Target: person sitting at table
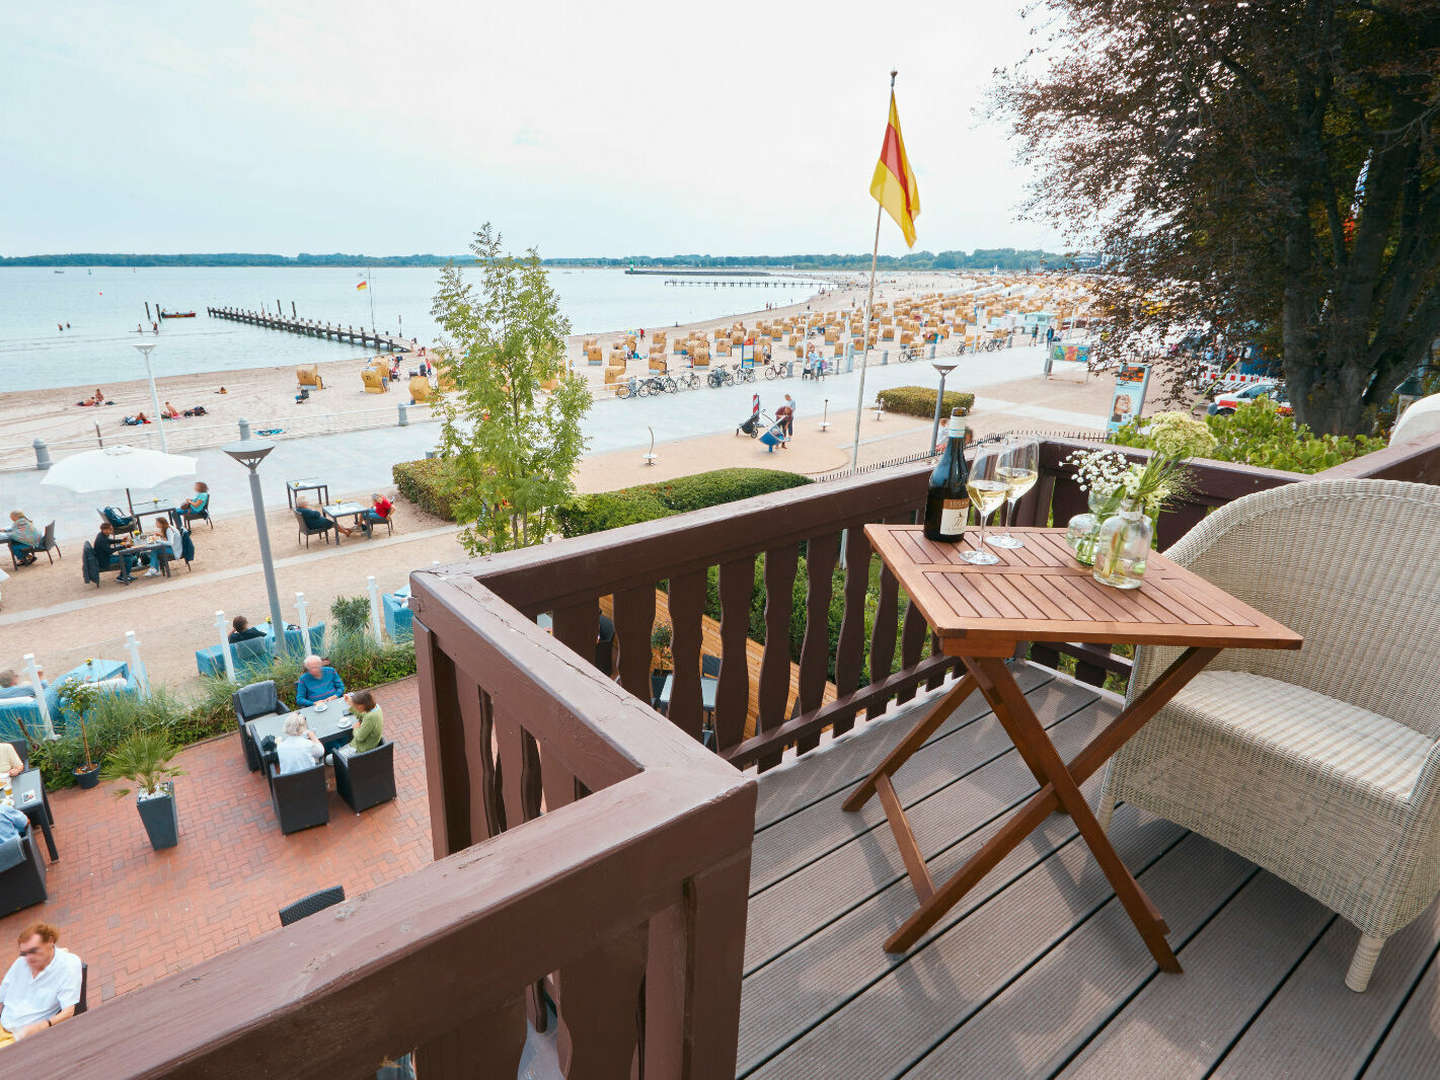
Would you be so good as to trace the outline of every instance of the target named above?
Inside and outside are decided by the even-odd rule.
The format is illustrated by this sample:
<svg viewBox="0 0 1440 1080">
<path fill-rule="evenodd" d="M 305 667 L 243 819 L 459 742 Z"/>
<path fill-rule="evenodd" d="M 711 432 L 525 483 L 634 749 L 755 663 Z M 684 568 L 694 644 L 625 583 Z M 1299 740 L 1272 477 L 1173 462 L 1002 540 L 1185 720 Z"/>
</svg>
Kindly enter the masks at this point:
<svg viewBox="0 0 1440 1080">
<path fill-rule="evenodd" d="M 162 574 L 163 558 L 182 558 L 183 554 L 182 550 L 183 540 L 181 531 L 172 525 L 167 515 L 155 518 L 155 533 L 151 539 L 156 543 L 166 545 L 169 549 L 169 556 L 160 550 L 152 551 L 149 556 L 150 567 L 146 572 L 145 577 L 153 577 Z"/>
<path fill-rule="evenodd" d="M 308 706 L 340 697 L 345 694 L 346 688 L 334 668 L 327 666 L 319 656 L 312 654 L 304 658 L 303 662 L 304 670 L 297 681 L 296 701 L 299 706 Z"/>
<path fill-rule="evenodd" d="M 209 494 L 207 484 L 202 481 L 197 481 L 194 486 L 195 494 L 190 498 L 182 502 L 177 510 L 183 515 L 198 515 L 204 513 L 208 505 Z"/>
<path fill-rule="evenodd" d="M 0 742 L 0 771 L 12 777 L 17 776 L 25 770 L 25 764 L 12 744 L 8 742 Z"/>
<path fill-rule="evenodd" d="M 18 673 L 12 669 L 6 669 L 0 672 L 0 700 L 19 698 L 34 698 L 35 694 L 33 686 L 27 682 L 22 682 Z M 42 677 L 41 682 L 42 691 L 48 689 L 49 685 Z"/>
<path fill-rule="evenodd" d="M 0 845 L 18 837 L 26 835 L 29 824 L 29 819 L 23 812 L 11 806 L 0 804 Z"/>
<path fill-rule="evenodd" d="M 380 746 L 383 740 L 382 731 L 383 718 L 381 708 L 375 702 L 372 694 L 366 690 L 359 690 L 345 695 L 355 719 L 351 742 L 339 747 L 339 752 L 347 756 L 370 751 Z"/>
<path fill-rule="evenodd" d="M 11 527 L 3 534 L 12 548 L 18 562 L 22 565 L 30 565 L 36 561 L 34 550 L 42 545 L 43 539 L 41 531 L 22 511 L 16 510 L 10 512 Z"/>
<path fill-rule="evenodd" d="M 311 506 L 305 498 L 297 497 L 295 507 L 296 511 L 304 521 L 307 529 L 313 531 L 324 531 L 333 527 L 341 534 L 348 537 L 353 533 L 353 529 L 346 527 L 327 517 L 320 511 Z"/>
<path fill-rule="evenodd" d="M 232 621 L 232 631 L 228 636 L 228 643 L 233 644 L 265 637 L 265 631 L 261 628 L 250 626 L 246 617 L 242 615 L 236 615 Z"/>
<path fill-rule="evenodd" d="M 282 775 L 306 770 L 324 758 L 324 749 L 318 738 L 306 725 L 302 716 L 292 715 L 285 719 L 283 734 L 275 741 L 275 751 L 278 764 L 278 773 Z"/>
<path fill-rule="evenodd" d="M 373 524 L 384 523 L 393 511 L 393 503 L 383 495 L 378 493 L 372 493 L 372 506 L 363 513 L 361 521 L 367 535 L 371 535 Z"/>
<path fill-rule="evenodd" d="M 128 584 L 133 581 L 132 566 L 144 557 L 125 553 L 124 550 L 128 545 L 125 541 L 117 539 L 114 534 L 114 527 L 107 521 L 102 524 L 92 544 L 92 549 L 101 570 L 118 568 L 121 572 L 117 577 L 118 582 Z"/>
<path fill-rule="evenodd" d="M 81 997 L 83 986 L 83 965 L 80 958 L 68 950 L 58 947 L 59 930 L 48 924 L 38 922 L 26 927 L 18 936 L 18 956 L 0 981 L 0 1048 L 42 1032 L 72 1017 Z"/>
</svg>

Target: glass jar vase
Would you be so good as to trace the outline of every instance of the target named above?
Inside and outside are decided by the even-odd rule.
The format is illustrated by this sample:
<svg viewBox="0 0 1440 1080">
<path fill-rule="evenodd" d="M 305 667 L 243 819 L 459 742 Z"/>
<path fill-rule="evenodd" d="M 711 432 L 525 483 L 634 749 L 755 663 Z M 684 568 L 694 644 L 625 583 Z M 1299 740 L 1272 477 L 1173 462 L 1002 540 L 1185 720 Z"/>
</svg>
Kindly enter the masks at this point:
<svg viewBox="0 0 1440 1080">
<path fill-rule="evenodd" d="M 1115 588 L 1130 589 L 1138 588 L 1142 583 L 1152 539 L 1152 524 L 1138 506 L 1127 500 L 1122 505 L 1120 511 L 1102 524 L 1096 541 L 1093 565 L 1093 577 L 1101 583 Z"/>
<path fill-rule="evenodd" d="M 1075 552 L 1077 560 L 1084 565 L 1092 565 L 1101 528 L 1104 522 L 1118 511 L 1120 500 L 1117 495 L 1100 493 L 1092 489 L 1087 496 L 1089 512 L 1076 515 L 1069 519 L 1064 542 Z"/>
</svg>

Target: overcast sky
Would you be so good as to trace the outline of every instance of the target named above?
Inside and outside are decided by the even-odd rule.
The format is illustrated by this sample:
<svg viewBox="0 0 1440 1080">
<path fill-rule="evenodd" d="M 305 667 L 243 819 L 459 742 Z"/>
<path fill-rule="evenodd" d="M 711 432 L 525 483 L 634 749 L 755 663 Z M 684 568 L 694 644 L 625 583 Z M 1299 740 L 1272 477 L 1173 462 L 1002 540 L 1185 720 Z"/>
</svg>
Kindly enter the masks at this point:
<svg viewBox="0 0 1440 1080">
<path fill-rule="evenodd" d="M 929 3 L 659 2 L 371 2 L 367 0 L 234 0 L 226 4 L 54 0 L 0 5 L 0 55 L 4 62 L 0 254 L 188 251 L 454 253 L 484 220 L 493 220 L 514 248 L 536 245 L 548 256 L 859 252 L 871 247 L 875 205 L 867 191 L 886 120 L 888 69 L 898 67 L 899 117 L 923 198 L 916 249 L 1061 246 L 1049 228 L 1019 218 L 1024 181 L 1000 128 L 976 115 L 993 70 L 1030 47 L 1018 0 Z M 904 253 L 900 231 L 886 219 L 880 251 Z"/>
</svg>

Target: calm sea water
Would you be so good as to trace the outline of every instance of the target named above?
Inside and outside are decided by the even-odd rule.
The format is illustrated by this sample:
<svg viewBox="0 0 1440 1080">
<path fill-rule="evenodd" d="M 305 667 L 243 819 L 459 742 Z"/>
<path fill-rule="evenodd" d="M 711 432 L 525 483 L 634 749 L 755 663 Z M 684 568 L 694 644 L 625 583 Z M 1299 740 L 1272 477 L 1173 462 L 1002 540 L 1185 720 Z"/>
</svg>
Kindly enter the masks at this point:
<svg viewBox="0 0 1440 1080">
<path fill-rule="evenodd" d="M 0 268 L 0 365 L 5 390 L 66 386 L 144 377 L 144 364 L 132 345 L 138 341 L 160 343 L 151 356 L 157 376 L 332 360 L 364 354 L 359 347 L 261 329 L 206 317 L 207 305 L 290 311 L 292 303 L 301 317 L 358 326 L 370 324 L 373 299 L 375 326 L 428 342 L 436 336 L 430 308 L 439 268 L 397 268 L 372 271 L 370 291 L 355 289 L 364 272 L 351 268 L 67 268 L 60 275 L 47 267 Z M 657 327 L 800 301 L 817 290 L 815 282 L 786 278 L 782 287 L 666 286 L 662 277 L 626 275 L 622 270 L 554 269 L 550 276 L 575 333 L 593 333 L 638 326 Z M 196 310 L 197 318 L 163 322 L 158 337 L 150 333 L 146 302 L 172 310 Z"/>
</svg>

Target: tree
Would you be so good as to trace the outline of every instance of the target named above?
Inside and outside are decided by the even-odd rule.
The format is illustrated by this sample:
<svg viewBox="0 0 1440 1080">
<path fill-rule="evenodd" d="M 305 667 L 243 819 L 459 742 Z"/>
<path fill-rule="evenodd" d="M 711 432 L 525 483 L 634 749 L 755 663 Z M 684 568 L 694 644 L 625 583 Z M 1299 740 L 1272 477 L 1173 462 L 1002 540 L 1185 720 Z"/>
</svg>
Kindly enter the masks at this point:
<svg viewBox="0 0 1440 1080">
<path fill-rule="evenodd" d="M 465 494 L 457 505 L 457 516 L 468 523 L 459 536 L 472 555 L 536 543 L 554 529 L 553 509 L 574 497 L 573 471 L 586 445 L 579 425 L 591 402 L 584 379 L 568 370 L 566 344 L 569 326 L 534 248 L 521 259 L 503 252 L 501 237 L 487 222 L 469 246 L 480 269 L 478 290 L 452 262 L 443 269 L 431 311 L 442 331 L 437 368 L 440 379 L 441 448 Z"/>
<path fill-rule="evenodd" d="M 1440 333 L 1440 162 L 1435 139 L 1440 100 L 1440 4 L 1426 0 L 1042 0 L 1027 12 L 1039 16 L 1038 47 L 1021 64 L 998 74 L 994 105 L 1011 120 L 1023 157 L 1038 171 L 1031 206 L 1113 258 L 1114 271 L 1098 284 L 1114 325 L 1100 351 L 1132 356 L 1178 330 L 1204 329 L 1235 345 L 1254 342 L 1280 353 L 1298 418 L 1317 432 L 1362 432 Z"/>
</svg>

